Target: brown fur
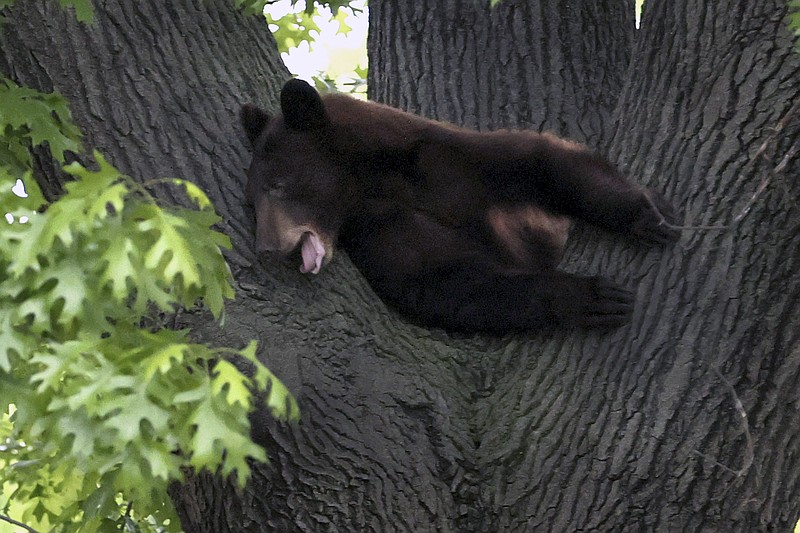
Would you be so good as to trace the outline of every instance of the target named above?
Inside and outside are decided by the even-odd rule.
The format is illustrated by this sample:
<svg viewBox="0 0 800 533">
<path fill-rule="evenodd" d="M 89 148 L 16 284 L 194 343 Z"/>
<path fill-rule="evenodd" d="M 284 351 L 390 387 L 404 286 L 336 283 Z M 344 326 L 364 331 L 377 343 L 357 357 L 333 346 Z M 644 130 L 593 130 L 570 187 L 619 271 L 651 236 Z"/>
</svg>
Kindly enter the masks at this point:
<svg viewBox="0 0 800 533">
<path fill-rule="evenodd" d="M 615 233 L 633 235 L 650 242 L 669 243 L 679 235 L 661 221 L 674 219 L 668 203 L 632 184 L 609 163 L 580 144 L 545 133 L 509 130 L 479 132 L 423 118 L 380 104 L 334 95 L 321 97 L 306 83 L 291 79 L 281 93 L 281 114 L 273 117 L 252 106 L 243 107 L 242 122 L 254 149 L 247 190 L 248 199 L 256 208 L 258 252 L 305 250 L 304 272 L 314 260 L 330 261 L 335 245 L 342 246 L 379 295 L 409 317 L 424 324 L 460 330 L 497 332 L 574 325 L 609 327 L 624 324 L 632 309 L 632 292 L 601 278 L 582 277 L 556 271 L 572 219 L 580 219 Z"/>
</svg>

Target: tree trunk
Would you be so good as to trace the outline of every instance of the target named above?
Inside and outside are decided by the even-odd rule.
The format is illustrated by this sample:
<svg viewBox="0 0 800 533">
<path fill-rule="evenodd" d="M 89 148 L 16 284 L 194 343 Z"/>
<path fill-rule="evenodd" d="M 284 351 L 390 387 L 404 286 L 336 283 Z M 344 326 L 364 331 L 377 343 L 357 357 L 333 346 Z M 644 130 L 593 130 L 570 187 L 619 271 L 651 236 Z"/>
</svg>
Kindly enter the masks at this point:
<svg viewBox="0 0 800 533">
<path fill-rule="evenodd" d="M 731 531 L 791 530 L 800 510 L 798 488 L 800 340 L 800 210 L 795 200 L 800 194 L 800 64 L 785 26 L 786 1 L 646 2 L 642 29 L 635 33 L 627 2 L 502 1 L 493 11 L 483 4 L 442 0 L 416 3 L 412 11 L 405 2 L 384 0 L 370 3 L 370 93 L 373 97 L 442 118 L 484 127 L 519 123 L 570 134 L 602 148 L 640 182 L 664 192 L 683 212 L 687 226 L 727 226 L 727 230 L 686 229 L 678 247 L 656 251 L 607 238 L 585 228 L 574 233 L 566 269 L 605 273 L 638 288 L 638 307 L 632 325 L 608 336 L 585 333 L 539 337 L 499 353 L 480 354 L 485 391 L 476 402 L 474 427 L 481 504 L 493 531 Z M 765 192 L 756 193 L 763 178 L 770 181 Z M 755 194 L 751 211 L 740 216 Z"/>
<path fill-rule="evenodd" d="M 250 485 L 240 494 L 212 475 L 191 476 L 173 495 L 187 531 L 402 531 L 417 532 L 789 530 L 800 512 L 798 423 L 800 364 L 800 211 L 792 200 L 798 196 L 800 111 L 788 117 L 779 136 L 771 133 L 800 97 L 800 65 L 783 24 L 784 0 L 648 1 L 641 31 L 634 31 L 632 2 L 503 1 L 494 10 L 473 1 L 371 2 L 370 87 L 371 97 L 432 116 L 483 128 L 514 126 L 551 129 L 601 148 L 642 183 L 663 191 L 683 210 L 687 225 L 730 225 L 729 230 L 686 230 L 679 246 L 664 250 L 648 249 L 583 228 L 574 231 L 565 267 L 587 273 L 602 273 L 639 288 L 633 324 L 613 333 L 571 332 L 502 338 L 456 337 L 411 326 L 386 309 L 343 255 L 313 280 L 280 261 L 263 268 L 253 260 L 251 213 L 242 208 L 246 142 L 238 127 L 238 105 L 251 100 L 274 109 L 278 88 L 287 76 L 262 19 L 240 17 L 227 0 L 95 1 L 96 21 L 84 27 L 51 2 L 18 1 L 0 38 L 0 70 L 21 83 L 66 94 L 88 141 L 124 171 L 143 180 L 164 176 L 188 177 L 209 192 L 235 245 L 230 259 L 239 291 L 221 330 L 199 314 L 180 315 L 202 339 L 238 346 L 257 337 L 264 360 L 296 393 L 303 413 L 301 423 L 284 427 L 260 413 L 253 417 L 255 438 L 266 445 L 272 463 L 256 466 Z M 766 176 L 772 179 L 740 222 L 734 222 Z M 56 184 L 63 178 L 43 164 L 42 182 Z M 789 154 L 784 170 L 769 174 Z"/>
<path fill-rule="evenodd" d="M 369 64 L 369 98 L 434 118 L 483 129 L 519 127 L 551 131 L 584 142 L 595 144 L 616 105 L 630 62 L 635 37 L 633 0 L 614 0 L 605 2 L 521 1 L 503 0 L 497 8 L 491 9 L 486 1 L 460 0 L 432 0 L 409 3 L 378 0 L 370 3 Z M 610 24 L 596 23 L 603 20 L 614 22 Z"/>
</svg>

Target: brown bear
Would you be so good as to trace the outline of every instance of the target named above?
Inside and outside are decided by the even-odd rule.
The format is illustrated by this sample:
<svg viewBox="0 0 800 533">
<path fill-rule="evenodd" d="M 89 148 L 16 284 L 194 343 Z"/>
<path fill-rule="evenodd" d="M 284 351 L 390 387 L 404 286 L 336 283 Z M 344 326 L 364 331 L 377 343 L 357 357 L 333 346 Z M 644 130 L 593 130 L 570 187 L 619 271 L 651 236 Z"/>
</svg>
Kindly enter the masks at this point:
<svg viewBox="0 0 800 533">
<path fill-rule="evenodd" d="M 281 91 L 281 113 L 273 116 L 250 104 L 242 107 L 241 120 L 254 152 L 245 195 L 256 213 L 256 251 L 297 255 L 302 273 L 317 273 L 332 259 L 336 245 L 343 248 L 380 297 L 416 323 L 455 331 L 500 333 L 558 327 L 616 327 L 628 322 L 633 306 L 633 292 L 601 277 L 580 277 L 556 270 L 572 219 L 579 219 L 609 231 L 662 245 L 678 239 L 673 209 L 656 194 L 633 185 L 608 162 L 581 145 L 546 133 L 504 130 L 483 133 L 423 118 L 388 106 L 334 94 L 322 96 L 305 81 L 289 80 Z"/>
</svg>

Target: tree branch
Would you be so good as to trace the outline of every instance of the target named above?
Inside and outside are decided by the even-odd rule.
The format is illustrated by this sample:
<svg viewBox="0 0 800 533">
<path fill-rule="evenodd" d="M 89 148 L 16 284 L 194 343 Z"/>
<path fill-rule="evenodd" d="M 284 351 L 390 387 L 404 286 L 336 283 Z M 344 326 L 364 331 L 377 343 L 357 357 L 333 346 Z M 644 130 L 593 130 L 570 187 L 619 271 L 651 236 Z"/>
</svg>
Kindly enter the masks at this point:
<svg viewBox="0 0 800 533">
<path fill-rule="evenodd" d="M 37 530 L 23 523 L 17 521 L 5 515 L 0 514 L 0 519 L 11 524 L 22 528 L 26 530 L 31 533 L 39 533 Z"/>
<path fill-rule="evenodd" d="M 743 477 L 752 465 L 754 460 L 754 448 L 752 436 L 749 430 L 749 425 L 746 412 L 743 405 L 730 381 L 722 374 L 716 366 L 710 367 L 718 377 L 726 386 L 734 401 L 734 406 L 742 421 L 742 426 L 746 440 L 746 445 L 744 463 L 740 469 L 735 470 L 717 461 L 712 457 L 697 450 L 692 450 L 697 454 L 730 473 L 734 475 L 738 478 Z"/>
<path fill-rule="evenodd" d="M 794 143 L 787 151 L 777 165 L 768 170 L 760 182 L 756 190 L 746 204 L 735 218 L 732 223 L 727 225 L 701 225 L 679 226 L 668 223 L 652 200 L 648 197 L 649 202 L 651 206 L 661 218 L 659 224 L 675 230 L 716 230 L 723 231 L 731 229 L 740 223 L 747 215 L 756 201 L 768 186 L 773 177 L 786 170 L 789 162 L 800 150 L 800 143 Z M 768 148 L 773 145 L 779 135 L 793 116 L 800 112 L 800 100 L 797 100 L 778 122 L 769 136 L 761 145 L 756 153 L 741 170 L 742 173 L 749 171 L 761 157 L 769 163 L 771 159 L 766 153 Z"/>
</svg>

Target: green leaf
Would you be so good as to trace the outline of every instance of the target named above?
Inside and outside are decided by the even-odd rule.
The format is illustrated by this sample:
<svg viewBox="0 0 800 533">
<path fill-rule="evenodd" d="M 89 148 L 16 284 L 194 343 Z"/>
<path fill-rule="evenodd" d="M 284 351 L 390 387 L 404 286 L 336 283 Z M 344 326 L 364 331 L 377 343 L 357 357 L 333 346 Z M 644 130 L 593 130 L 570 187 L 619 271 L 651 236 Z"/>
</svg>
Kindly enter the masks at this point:
<svg viewBox="0 0 800 533">
<path fill-rule="evenodd" d="M 176 394 L 173 398 L 173 403 L 178 404 L 199 402 L 205 399 L 209 392 L 207 383 L 204 383 L 195 388 Z"/>
<path fill-rule="evenodd" d="M 271 412 L 272 416 L 280 419 L 299 420 L 300 412 L 297 402 L 286 386 L 266 367 L 259 361 L 256 355 L 257 345 L 256 341 L 251 341 L 245 348 L 237 352 L 241 357 L 250 362 L 255 366 L 255 374 L 253 380 L 259 388 L 266 391 L 266 403 Z"/>
<path fill-rule="evenodd" d="M 138 225 L 140 230 L 144 232 L 153 232 L 157 234 L 157 238 L 145 255 L 145 268 L 160 273 L 164 282 L 168 284 L 174 284 L 176 276 L 181 275 L 185 287 L 193 285 L 197 286 L 201 284 L 200 274 L 197 267 L 197 261 L 192 255 L 192 244 L 177 229 L 187 226 L 187 222 L 183 219 L 152 206 L 147 206 L 139 211 L 144 218 Z"/>
<path fill-rule="evenodd" d="M 311 32 L 321 32 L 320 28 L 313 19 L 313 14 L 305 11 L 298 13 L 291 12 L 277 19 L 268 14 L 266 17 L 268 23 L 273 29 L 273 35 L 281 52 L 286 52 L 290 49 L 297 46 L 304 41 L 311 42 Z"/>
<path fill-rule="evenodd" d="M 167 344 L 156 350 L 147 358 L 143 367 L 142 374 L 145 380 L 149 381 L 157 374 L 166 374 L 177 366 L 183 364 L 185 355 L 190 346 L 184 344 Z"/>
<path fill-rule="evenodd" d="M 110 188 L 114 182 L 121 178 L 120 172 L 108 162 L 100 152 L 94 150 L 93 157 L 98 165 L 98 171 L 91 171 L 76 161 L 64 167 L 65 171 L 78 179 L 66 184 L 67 196 L 71 196 L 75 199 L 85 200 L 88 205 L 92 205 L 98 196 L 106 194 L 106 190 Z M 122 203 L 122 199 L 117 197 L 113 206 L 119 213 Z"/>
<path fill-rule="evenodd" d="M 60 412 L 58 419 L 57 426 L 59 433 L 71 441 L 71 454 L 78 459 L 83 461 L 92 456 L 95 450 L 95 430 L 84 410 L 72 411 L 65 411 Z"/>
<path fill-rule="evenodd" d="M 171 448 L 160 442 L 156 443 L 148 442 L 140 442 L 138 448 L 138 452 L 147 463 L 152 477 L 159 479 L 166 483 L 175 480 L 179 480 L 183 477 L 180 469 L 181 461 Z"/>
<path fill-rule="evenodd" d="M 75 339 L 58 344 L 50 344 L 48 352 L 41 352 L 34 355 L 30 362 L 39 367 L 39 371 L 33 374 L 30 380 L 33 385 L 38 385 L 36 392 L 44 395 L 48 390 L 56 391 L 61 389 L 61 379 L 68 375 L 73 375 L 73 365 L 77 363 L 80 369 L 80 363 L 85 363 L 84 354 L 95 352 L 96 346 L 95 341 L 83 339 L 79 340 Z"/>
<path fill-rule="evenodd" d="M 172 312 L 177 307 L 178 303 L 171 292 L 169 287 L 164 286 L 161 276 L 149 270 L 143 268 L 137 272 L 137 281 L 134 301 L 131 306 L 134 311 L 138 313 L 146 313 L 150 304 L 155 305 L 157 309 L 163 312 Z"/>
<path fill-rule="evenodd" d="M 193 183 L 182 179 L 175 178 L 169 181 L 183 188 L 188 196 L 200 209 L 208 209 L 213 207 L 208 197 L 202 189 Z"/>
<path fill-rule="evenodd" d="M 27 358 L 28 354 L 35 346 L 33 339 L 15 328 L 12 322 L 12 314 L 9 309 L 0 308 L 0 371 L 7 372 L 11 372 L 11 357 L 14 355 L 21 358 Z"/>
<path fill-rule="evenodd" d="M 63 7 L 71 6 L 75 9 L 76 17 L 79 22 L 89 23 L 93 21 L 94 11 L 91 0 L 59 0 L 60 5 Z"/>
<path fill-rule="evenodd" d="M 149 424 L 154 432 L 163 433 L 167 428 L 170 417 L 168 412 L 150 399 L 145 390 L 139 388 L 126 395 L 119 395 L 104 402 L 108 426 L 116 431 L 121 441 L 127 442 L 141 439 L 142 422 Z"/>
<path fill-rule="evenodd" d="M 109 233 L 105 248 L 100 254 L 99 258 L 100 272 L 99 283 L 101 287 L 110 287 L 115 301 L 123 303 L 129 295 L 130 288 L 138 284 L 139 280 L 140 265 L 134 263 L 132 259 L 137 251 L 134 243 L 121 226 L 119 219 L 111 222 L 113 231 Z"/>
<path fill-rule="evenodd" d="M 242 485 L 251 471 L 245 459 L 249 457 L 261 461 L 266 461 L 266 455 L 263 449 L 244 436 L 243 429 L 250 427 L 245 418 L 241 421 L 220 415 L 215 408 L 212 396 L 207 398 L 202 402 L 196 408 L 189 421 L 196 429 L 191 442 L 193 451 L 190 463 L 198 469 L 221 463 L 220 458 L 224 457 L 222 464 L 222 475 L 228 475 L 235 471 L 239 474 L 238 479 Z"/>
<path fill-rule="evenodd" d="M 244 408 L 249 410 L 251 393 L 250 388 L 250 380 L 241 371 L 228 361 L 222 359 L 216 362 L 213 371 L 213 377 L 211 386 L 213 394 L 221 396 L 231 405 L 238 403 Z"/>
<path fill-rule="evenodd" d="M 28 138 L 33 147 L 47 142 L 53 157 L 62 162 L 64 161 L 64 152 L 69 151 L 77 152 L 80 148 L 79 140 L 80 132 L 74 125 L 65 99 L 57 93 L 44 94 L 28 88 L 20 87 L 7 78 L 0 77 L 0 132 L 5 132 L 9 128 L 13 131 L 15 136 Z"/>
<path fill-rule="evenodd" d="M 30 216 L 41 207 L 47 203 L 30 170 L 26 171 L 21 177 L 9 166 L 0 165 L 0 211 L 4 213 L 17 213 Z"/>
<path fill-rule="evenodd" d="M 38 278 L 41 285 L 50 285 L 51 287 L 45 296 L 51 310 L 59 309 L 58 321 L 65 322 L 71 321 L 81 313 L 83 304 L 93 291 L 87 284 L 86 274 L 83 265 L 73 260 L 64 260 L 44 268 L 40 272 Z"/>
<path fill-rule="evenodd" d="M 343 10 L 333 14 L 333 21 L 338 23 L 337 34 L 347 35 L 353 29 L 346 22 L 346 20 L 351 14 Z"/>
<path fill-rule="evenodd" d="M 157 313 L 203 301 L 219 317 L 224 299 L 233 296 L 232 277 L 220 249 L 231 245 L 228 237 L 211 229 L 219 220 L 205 194 L 191 183 L 177 181 L 200 210 L 163 207 L 96 152 L 97 171 L 73 163 L 66 168 L 75 179 L 65 186 L 65 194 L 39 214 L 32 214 L 46 202 L 30 176 L 26 150 L 32 143 L 31 127 L 43 132 L 48 128 L 7 110 L 6 100 L 0 100 L 0 120 L 16 121 L 0 131 L 0 157 L 8 154 L 8 165 L 0 164 L 0 196 L 19 213 L 30 213 L 28 223 L 0 224 L 0 400 L 16 405 L 13 434 L 17 442 L 30 442 L 8 461 L 0 454 L 0 471 L 14 481 L 14 499 L 31 503 L 18 514 L 42 530 L 75 531 L 83 529 L 134 527 L 137 512 L 153 513 L 157 525 L 170 518 L 170 531 L 180 526 L 172 508 L 163 505 L 168 484 L 181 477 L 181 468 L 192 466 L 235 476 L 243 485 L 249 473 L 248 459 L 266 460 L 265 451 L 250 440 L 249 412 L 255 391 L 266 392 L 273 412 L 296 417 L 297 405 L 280 382 L 255 357 L 255 343 L 243 350 L 243 356 L 254 363 L 254 380 L 241 372 L 235 364 L 221 356 L 235 351 L 187 343 L 188 332 L 159 328 L 165 321 Z M 50 115 L 59 120 L 58 98 L 42 95 L 30 98 L 20 89 L 19 98 L 32 109 L 51 107 Z M 117 493 L 136 502 L 135 514 L 119 513 Z M 29 197 L 12 196 L 18 174 L 26 177 Z"/>
</svg>

